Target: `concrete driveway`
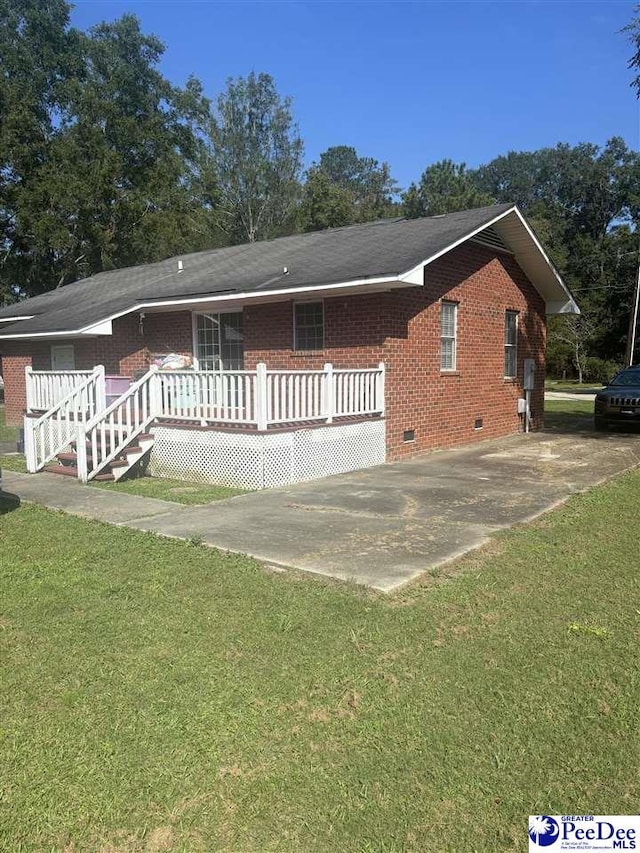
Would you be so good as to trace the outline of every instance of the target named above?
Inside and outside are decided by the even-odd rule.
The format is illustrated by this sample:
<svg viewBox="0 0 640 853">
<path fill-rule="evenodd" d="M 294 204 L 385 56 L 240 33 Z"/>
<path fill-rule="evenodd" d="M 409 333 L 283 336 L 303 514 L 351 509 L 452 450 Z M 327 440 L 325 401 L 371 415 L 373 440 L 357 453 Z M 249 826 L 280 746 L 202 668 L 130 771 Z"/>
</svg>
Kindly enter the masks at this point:
<svg viewBox="0 0 640 853">
<path fill-rule="evenodd" d="M 596 434 L 587 430 L 577 434 L 540 433 L 512 436 L 451 451 L 435 452 L 420 458 L 286 488 L 254 493 L 199 507 L 189 507 L 82 486 L 70 479 L 48 474 L 30 476 L 5 472 L 6 488 L 28 500 L 113 523 L 184 538 L 199 537 L 214 547 L 250 554 L 266 563 L 309 571 L 390 591 L 423 573 L 485 542 L 494 531 L 532 518 L 572 495 L 640 463 L 640 437 L 635 434 Z"/>
<path fill-rule="evenodd" d="M 221 504 L 189 511 L 193 534 L 218 547 L 245 552 L 267 562 L 311 571 L 389 591 L 424 572 L 481 544 L 498 529 L 532 518 L 573 494 L 640 463 L 640 439 L 636 435 L 596 436 L 559 436 L 536 434 L 528 436 L 515 436 L 453 451 L 432 453 L 421 458 L 277 490 L 247 495 Z M 166 520 L 154 519 L 140 525 L 144 529 L 169 532 Z"/>
</svg>

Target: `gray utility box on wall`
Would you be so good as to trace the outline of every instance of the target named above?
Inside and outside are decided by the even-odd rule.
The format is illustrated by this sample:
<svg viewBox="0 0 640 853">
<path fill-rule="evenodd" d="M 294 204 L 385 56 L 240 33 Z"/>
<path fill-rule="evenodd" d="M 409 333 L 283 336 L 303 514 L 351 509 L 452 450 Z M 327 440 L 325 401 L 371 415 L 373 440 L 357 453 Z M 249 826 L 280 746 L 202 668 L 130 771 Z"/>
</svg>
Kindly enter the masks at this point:
<svg viewBox="0 0 640 853">
<path fill-rule="evenodd" d="M 524 360 L 524 367 L 523 386 L 525 390 L 530 391 L 535 389 L 535 378 L 536 368 L 535 359 L 528 358 Z"/>
</svg>

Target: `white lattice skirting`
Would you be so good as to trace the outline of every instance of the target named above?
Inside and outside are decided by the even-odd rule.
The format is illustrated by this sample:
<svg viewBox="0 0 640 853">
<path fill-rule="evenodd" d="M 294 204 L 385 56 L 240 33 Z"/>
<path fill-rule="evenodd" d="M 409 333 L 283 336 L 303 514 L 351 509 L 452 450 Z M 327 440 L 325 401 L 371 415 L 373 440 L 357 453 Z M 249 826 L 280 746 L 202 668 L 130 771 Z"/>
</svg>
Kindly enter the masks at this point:
<svg viewBox="0 0 640 853">
<path fill-rule="evenodd" d="M 153 426 L 155 441 L 150 457 L 149 472 L 152 476 L 173 477 L 245 488 L 258 489 L 291 484 L 378 465 L 385 462 L 385 427 L 383 419 L 282 432 L 250 434 L 204 430 L 191 430 L 165 426 Z"/>
</svg>

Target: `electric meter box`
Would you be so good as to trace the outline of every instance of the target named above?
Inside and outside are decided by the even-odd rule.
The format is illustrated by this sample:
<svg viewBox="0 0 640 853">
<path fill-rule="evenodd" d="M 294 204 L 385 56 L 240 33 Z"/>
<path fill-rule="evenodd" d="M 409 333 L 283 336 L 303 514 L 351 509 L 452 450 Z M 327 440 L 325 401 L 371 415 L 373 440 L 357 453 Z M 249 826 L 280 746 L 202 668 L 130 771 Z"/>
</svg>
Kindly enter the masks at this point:
<svg viewBox="0 0 640 853">
<path fill-rule="evenodd" d="M 524 370 L 523 385 L 524 389 L 530 391 L 535 389 L 535 377 L 536 365 L 534 359 L 529 358 L 524 360 Z"/>
</svg>

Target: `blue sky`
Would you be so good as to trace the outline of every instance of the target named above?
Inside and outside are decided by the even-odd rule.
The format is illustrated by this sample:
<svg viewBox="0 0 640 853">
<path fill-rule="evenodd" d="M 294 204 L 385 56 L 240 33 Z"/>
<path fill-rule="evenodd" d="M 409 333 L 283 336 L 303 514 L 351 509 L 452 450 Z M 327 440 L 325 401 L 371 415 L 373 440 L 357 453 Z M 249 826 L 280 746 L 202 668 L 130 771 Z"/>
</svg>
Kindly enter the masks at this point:
<svg viewBox="0 0 640 853">
<path fill-rule="evenodd" d="M 167 47 L 161 70 L 175 83 L 182 84 L 191 72 L 203 82 L 207 96 L 214 97 L 224 89 L 227 78 L 263 71 L 273 75 L 280 94 L 292 96 L 294 114 L 304 140 L 308 164 L 331 145 L 353 145 L 360 155 L 388 162 L 395 178 L 404 189 L 431 163 L 446 157 L 475 166 L 509 150 L 531 150 L 561 141 L 602 143 L 618 134 L 636 149 L 640 142 L 640 112 L 626 65 L 632 49 L 619 30 L 633 18 L 634 2 L 557 0 L 485 2 L 326 2 L 210 2 L 198 0 L 77 0 L 71 21 L 81 29 L 131 11 L 140 17 L 144 31 L 158 35 Z"/>
</svg>

